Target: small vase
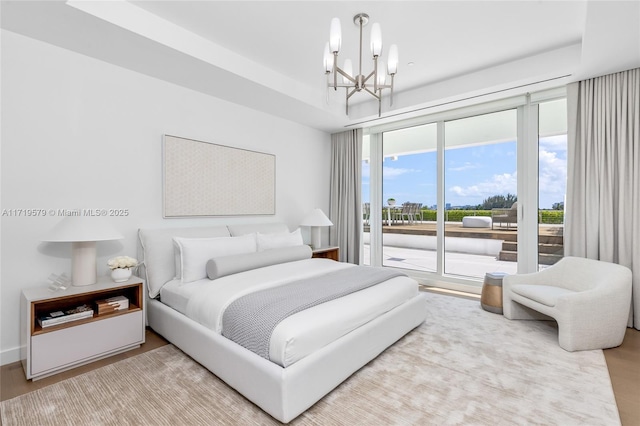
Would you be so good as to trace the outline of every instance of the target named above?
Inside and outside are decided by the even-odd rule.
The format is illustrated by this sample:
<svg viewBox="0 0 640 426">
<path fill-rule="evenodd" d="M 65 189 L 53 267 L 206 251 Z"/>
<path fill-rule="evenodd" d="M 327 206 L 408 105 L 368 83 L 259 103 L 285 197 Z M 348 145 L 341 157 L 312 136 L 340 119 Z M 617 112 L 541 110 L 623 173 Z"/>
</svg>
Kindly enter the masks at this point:
<svg viewBox="0 0 640 426">
<path fill-rule="evenodd" d="M 117 268 L 112 270 L 111 275 L 112 278 L 114 282 L 122 282 L 126 281 L 130 278 L 132 274 L 132 270 L 129 268 Z"/>
</svg>

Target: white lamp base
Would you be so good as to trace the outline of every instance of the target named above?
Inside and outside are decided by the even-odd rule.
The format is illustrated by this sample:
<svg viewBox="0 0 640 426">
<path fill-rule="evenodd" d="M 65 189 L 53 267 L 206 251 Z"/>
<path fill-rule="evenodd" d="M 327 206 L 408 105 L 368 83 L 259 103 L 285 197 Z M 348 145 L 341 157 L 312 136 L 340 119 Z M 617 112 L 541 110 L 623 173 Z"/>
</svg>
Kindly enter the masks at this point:
<svg viewBox="0 0 640 426">
<path fill-rule="evenodd" d="M 72 242 L 72 286 L 83 286 L 95 284 L 97 280 L 96 253 L 96 242 Z"/>
<path fill-rule="evenodd" d="M 312 226 L 311 229 L 311 245 L 312 249 L 320 249 L 321 247 L 321 227 L 317 226 Z"/>
</svg>

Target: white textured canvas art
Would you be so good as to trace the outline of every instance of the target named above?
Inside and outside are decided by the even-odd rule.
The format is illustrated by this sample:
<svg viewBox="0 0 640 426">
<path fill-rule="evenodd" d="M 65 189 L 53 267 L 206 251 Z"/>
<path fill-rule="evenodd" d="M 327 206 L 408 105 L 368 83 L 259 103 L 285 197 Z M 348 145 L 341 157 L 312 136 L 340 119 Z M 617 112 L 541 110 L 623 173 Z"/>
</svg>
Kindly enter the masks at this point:
<svg viewBox="0 0 640 426">
<path fill-rule="evenodd" d="M 165 135 L 164 142 L 164 217 L 223 216 L 250 215 L 275 215 L 275 155 L 241 149 L 205 142 Z"/>
</svg>

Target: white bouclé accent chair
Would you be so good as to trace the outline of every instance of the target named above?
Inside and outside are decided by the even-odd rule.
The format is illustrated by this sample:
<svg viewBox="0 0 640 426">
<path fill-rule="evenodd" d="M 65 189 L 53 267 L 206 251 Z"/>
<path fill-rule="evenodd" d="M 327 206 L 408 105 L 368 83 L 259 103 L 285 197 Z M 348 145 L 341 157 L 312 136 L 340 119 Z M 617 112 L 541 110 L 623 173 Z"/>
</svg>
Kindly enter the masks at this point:
<svg viewBox="0 0 640 426">
<path fill-rule="evenodd" d="M 573 257 L 565 257 L 556 264 L 544 270 L 535 273 L 506 276 L 503 281 L 503 314 L 508 319 L 546 319 L 553 318 L 558 322 L 559 346 L 568 351 L 601 349 L 619 346 L 624 338 L 631 304 L 632 284 L 632 274 L 629 268 L 616 264 L 595 260 Z"/>
</svg>

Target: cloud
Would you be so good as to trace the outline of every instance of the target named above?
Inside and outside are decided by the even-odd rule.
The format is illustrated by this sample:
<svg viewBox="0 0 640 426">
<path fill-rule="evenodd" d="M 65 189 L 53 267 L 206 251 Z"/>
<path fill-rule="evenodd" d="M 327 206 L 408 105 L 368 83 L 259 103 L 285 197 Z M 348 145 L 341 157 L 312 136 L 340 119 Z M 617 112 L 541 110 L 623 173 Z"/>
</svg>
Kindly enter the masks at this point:
<svg viewBox="0 0 640 426">
<path fill-rule="evenodd" d="M 474 164 L 469 162 L 465 162 L 464 165 L 456 167 L 451 167 L 447 170 L 452 171 L 463 171 L 467 170 L 474 169 L 478 168 L 480 166 L 478 164 Z"/>
<path fill-rule="evenodd" d="M 419 172 L 419 170 L 411 169 L 399 168 L 387 167 L 383 167 L 383 175 L 384 179 L 393 179 L 408 173 L 414 173 Z"/>
<path fill-rule="evenodd" d="M 563 200 L 566 190 L 567 160 L 558 155 L 564 151 L 559 148 L 557 153 L 540 149 L 539 154 L 539 185 L 540 201 L 541 207 L 546 208 L 550 207 L 550 203 Z M 486 198 L 494 195 L 511 193 L 517 194 L 517 172 L 492 175 L 490 179 L 467 186 L 456 185 L 449 188 L 449 192 L 460 197 L 469 197 Z"/>
<path fill-rule="evenodd" d="M 512 173 L 505 173 L 492 176 L 490 180 L 474 184 L 466 187 L 457 186 L 453 186 L 448 190 L 459 196 L 468 197 L 486 197 L 501 194 L 512 193 L 516 193 L 517 189 L 517 172 Z"/>
<path fill-rule="evenodd" d="M 547 194 L 559 196 L 564 196 L 566 189 L 567 163 L 566 159 L 558 158 L 557 153 L 548 151 L 540 150 L 539 155 L 539 192 L 542 194 Z"/>
<path fill-rule="evenodd" d="M 539 147 L 540 151 L 562 151 L 566 152 L 567 148 L 567 134 L 562 134 L 564 135 L 552 136 L 548 137 L 540 138 L 539 143 Z"/>
</svg>

